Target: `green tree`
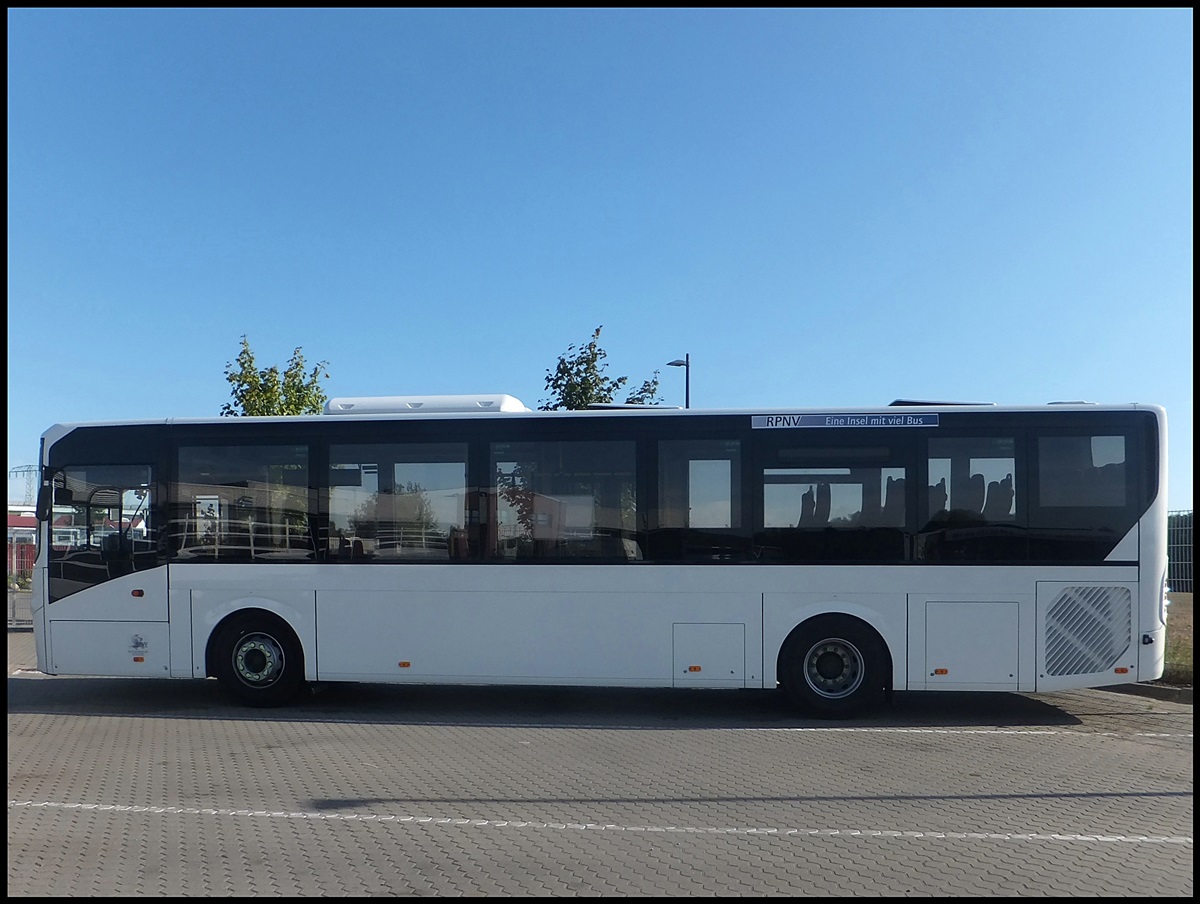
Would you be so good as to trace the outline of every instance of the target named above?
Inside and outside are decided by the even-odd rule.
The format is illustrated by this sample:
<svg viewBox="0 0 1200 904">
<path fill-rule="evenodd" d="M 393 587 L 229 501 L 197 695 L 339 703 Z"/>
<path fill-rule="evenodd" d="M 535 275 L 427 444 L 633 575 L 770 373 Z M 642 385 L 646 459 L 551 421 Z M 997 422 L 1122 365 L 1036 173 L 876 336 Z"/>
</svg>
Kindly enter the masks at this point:
<svg viewBox="0 0 1200 904">
<path fill-rule="evenodd" d="M 651 378 L 645 381 L 639 389 L 629 394 L 626 400 L 626 404 L 651 405 L 660 404 L 662 400 L 659 394 L 659 371 L 655 370 Z"/>
<path fill-rule="evenodd" d="M 244 334 L 241 338 L 241 350 L 235 363 L 227 363 L 225 372 L 227 381 L 231 386 L 232 402 L 223 404 L 221 416 L 269 416 L 314 414 L 321 413 L 327 397 L 320 385 L 320 379 L 328 379 L 326 361 L 319 362 L 310 372 L 306 368 L 305 359 L 299 347 L 295 349 L 286 369 L 281 374 L 277 365 L 259 370 L 247 338 Z"/>
<path fill-rule="evenodd" d="M 594 404 L 611 404 L 617 393 L 629 380 L 626 376 L 611 378 L 605 374 L 607 352 L 597 344 L 603 326 L 598 326 L 586 344 L 569 346 L 566 355 L 560 355 L 556 367 L 546 372 L 545 385 L 550 394 L 539 406 L 539 410 L 584 409 Z M 661 401 L 658 395 L 659 379 L 657 370 L 652 378 L 643 382 L 639 389 L 628 394 L 626 404 L 654 405 Z"/>
</svg>

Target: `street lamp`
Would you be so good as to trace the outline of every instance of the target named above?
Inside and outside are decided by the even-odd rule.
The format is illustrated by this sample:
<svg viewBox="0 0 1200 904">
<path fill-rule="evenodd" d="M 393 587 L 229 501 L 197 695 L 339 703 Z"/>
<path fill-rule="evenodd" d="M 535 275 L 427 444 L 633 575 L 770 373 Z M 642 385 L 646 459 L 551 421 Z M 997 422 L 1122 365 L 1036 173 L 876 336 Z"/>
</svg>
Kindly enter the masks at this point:
<svg viewBox="0 0 1200 904">
<path fill-rule="evenodd" d="M 677 359 L 667 363 L 667 366 L 678 366 L 685 368 L 685 408 L 690 408 L 690 353 L 687 353 L 684 359 Z"/>
</svg>

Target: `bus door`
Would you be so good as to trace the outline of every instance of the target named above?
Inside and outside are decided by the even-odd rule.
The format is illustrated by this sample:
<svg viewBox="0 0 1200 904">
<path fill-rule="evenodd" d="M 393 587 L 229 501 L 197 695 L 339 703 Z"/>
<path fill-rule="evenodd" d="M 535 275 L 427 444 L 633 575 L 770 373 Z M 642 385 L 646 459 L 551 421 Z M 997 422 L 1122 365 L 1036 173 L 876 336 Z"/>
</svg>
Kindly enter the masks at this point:
<svg viewBox="0 0 1200 904">
<path fill-rule="evenodd" d="M 56 674 L 169 677 L 170 669 L 166 564 L 159 542 L 159 508 L 150 465 L 83 465 L 60 468 L 53 474 L 53 503 L 49 510 L 46 624 L 48 672 Z"/>
</svg>

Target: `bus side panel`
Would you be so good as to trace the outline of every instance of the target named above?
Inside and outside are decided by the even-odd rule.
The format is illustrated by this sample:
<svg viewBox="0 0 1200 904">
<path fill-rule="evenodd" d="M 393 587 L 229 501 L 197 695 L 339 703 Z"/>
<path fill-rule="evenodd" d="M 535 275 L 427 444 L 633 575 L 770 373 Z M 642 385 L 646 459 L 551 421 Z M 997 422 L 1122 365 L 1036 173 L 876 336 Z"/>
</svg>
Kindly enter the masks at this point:
<svg viewBox="0 0 1200 904">
<path fill-rule="evenodd" d="M 1139 582 L 1093 581 L 1037 581 L 1038 669 L 1037 692 L 1126 684 L 1137 680 L 1139 642 L 1137 612 Z"/>
<path fill-rule="evenodd" d="M 170 673 L 170 650 L 167 611 L 167 573 L 165 566 L 118 577 L 45 605 L 46 673 L 62 675 L 98 675 L 116 677 L 168 677 Z"/>
<path fill-rule="evenodd" d="M 759 685 L 761 595 L 751 592 L 714 589 L 694 572 L 673 584 L 674 590 L 655 590 L 637 580 L 652 576 L 649 569 L 486 567 L 449 571 L 440 567 L 405 566 L 402 572 L 375 567 L 353 572 L 362 589 L 348 589 L 344 580 L 317 592 L 317 629 L 321 636 L 319 680 L 668 687 L 674 685 L 743 687 Z M 395 577 L 408 577 L 405 589 L 395 589 Z M 675 675 L 677 655 L 688 675 Z M 654 569 L 654 579 L 664 578 L 666 569 Z M 392 589 L 384 589 L 385 578 L 391 578 Z"/>
<path fill-rule="evenodd" d="M 86 587 L 78 592 L 59 599 L 46 606 L 49 621 L 123 621 L 168 622 L 167 585 L 167 566 L 158 567 L 128 574 Z"/>
<path fill-rule="evenodd" d="M 1153 681 L 1161 678 L 1165 669 L 1166 639 L 1166 619 L 1170 616 L 1164 604 L 1164 598 L 1168 559 L 1167 541 L 1168 533 L 1168 509 L 1165 489 L 1143 518 L 1145 529 L 1140 532 L 1141 540 L 1139 553 L 1140 575 L 1140 594 L 1138 598 L 1138 681 Z M 1164 454 L 1163 474 L 1166 466 Z"/>
<path fill-rule="evenodd" d="M 31 614 L 38 670 L 46 674 L 53 674 L 47 650 L 48 631 L 45 619 L 46 609 L 47 580 L 44 548 L 44 541 L 33 571 L 31 587 Z"/>
<path fill-rule="evenodd" d="M 168 610 L 170 625 L 171 663 L 171 677 L 180 678 L 189 678 L 196 677 L 192 640 L 193 635 L 190 593 L 185 590 L 181 591 L 176 588 L 174 580 L 178 566 L 168 565 Z M 203 663 L 199 671 L 203 674 Z"/>
<path fill-rule="evenodd" d="M 950 593 L 909 595 L 909 641 L 908 690 L 1032 691 L 1034 687 L 1035 651 L 1031 630 L 1034 614 L 1033 595 L 1015 595 L 1006 599 L 993 595 Z"/>
<path fill-rule="evenodd" d="M 49 648 L 54 674 L 118 677 L 149 677 L 166 678 L 170 676 L 170 655 L 168 626 L 162 622 L 86 621 L 57 620 L 49 623 Z"/>
</svg>

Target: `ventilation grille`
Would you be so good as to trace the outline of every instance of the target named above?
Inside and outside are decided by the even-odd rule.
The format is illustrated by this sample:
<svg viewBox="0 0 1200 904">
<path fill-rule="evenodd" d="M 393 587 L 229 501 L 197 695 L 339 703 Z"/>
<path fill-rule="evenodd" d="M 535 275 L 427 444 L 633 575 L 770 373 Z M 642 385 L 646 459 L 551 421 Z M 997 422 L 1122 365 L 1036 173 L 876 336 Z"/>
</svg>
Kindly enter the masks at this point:
<svg viewBox="0 0 1200 904">
<path fill-rule="evenodd" d="M 1132 596 L 1129 588 L 1119 587 L 1065 587 L 1050 607 L 1047 618 L 1047 644 L 1046 667 L 1051 676 L 1085 675 L 1110 670 L 1130 646 L 1132 634 Z"/>
</svg>

